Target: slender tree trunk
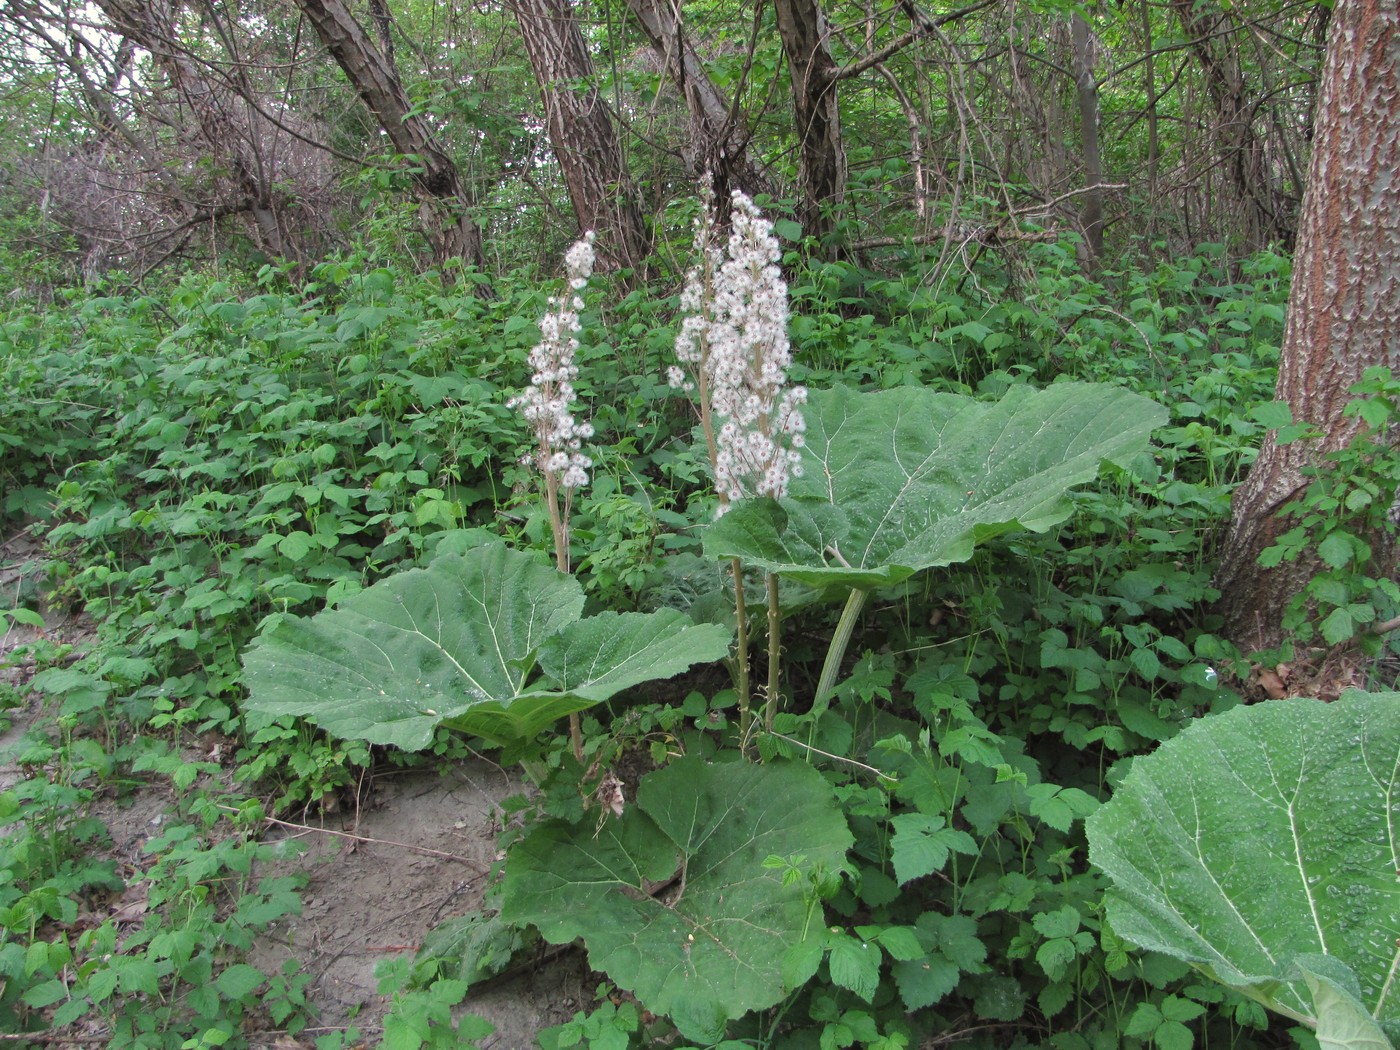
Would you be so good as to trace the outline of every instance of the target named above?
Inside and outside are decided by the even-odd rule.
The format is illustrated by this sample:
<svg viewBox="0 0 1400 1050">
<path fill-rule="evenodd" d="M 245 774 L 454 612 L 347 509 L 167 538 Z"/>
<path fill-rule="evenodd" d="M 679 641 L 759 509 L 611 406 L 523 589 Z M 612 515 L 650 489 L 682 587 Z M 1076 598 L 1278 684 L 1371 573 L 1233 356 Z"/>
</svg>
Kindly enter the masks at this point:
<svg viewBox="0 0 1400 1050">
<path fill-rule="evenodd" d="M 703 61 L 692 45 L 684 27 L 679 0 L 627 0 L 627 4 L 674 84 L 683 97 L 690 115 L 693 140 L 686 154 L 692 178 L 709 174 L 715 198 L 724 208 L 731 188 L 738 187 L 751 197 L 770 190 L 767 179 L 752 162 L 747 148 L 750 135 L 743 121 L 708 75 Z"/>
<path fill-rule="evenodd" d="M 649 249 L 642 215 L 609 111 L 596 86 L 593 64 L 568 0 L 516 0 L 515 9 L 525 48 L 540 89 L 548 131 L 580 228 L 597 232 L 600 261 L 614 267 L 641 268 Z"/>
<path fill-rule="evenodd" d="M 1094 42 L 1090 26 L 1081 14 L 1077 12 L 1071 16 L 1074 70 L 1080 125 L 1085 187 L 1081 217 L 1091 266 L 1097 266 L 1103 256 L 1104 248 L 1103 234 L 1104 226 L 1103 210 L 1102 165 L 1099 137 L 1099 102 L 1094 67 Z"/>
<path fill-rule="evenodd" d="M 1217 152 L 1229 175 L 1229 185 L 1237 198 L 1246 242 L 1260 248 L 1277 239 L 1292 245 L 1295 236 L 1274 192 L 1264 147 L 1253 124 L 1254 108 L 1249 99 L 1237 48 L 1227 37 L 1222 44 L 1217 38 L 1232 16 L 1222 9 L 1212 14 L 1196 0 L 1170 0 L 1190 41 L 1190 49 L 1202 73 L 1209 98 L 1214 109 L 1214 136 Z"/>
<path fill-rule="evenodd" d="M 437 228 L 429 231 L 439 258 L 459 257 L 478 267 L 485 265 L 480 231 L 471 218 L 473 199 L 454 161 L 437 145 L 426 122 L 414 111 L 391 60 L 377 47 L 342 0 L 295 0 L 368 109 L 374 114 L 397 153 L 417 158 L 417 169 L 414 178 L 421 198 L 439 212 Z M 381 32 L 387 36 L 387 12 L 380 3 L 375 8 Z"/>
<path fill-rule="evenodd" d="M 1153 37 L 1152 13 L 1149 0 L 1143 0 L 1141 7 L 1144 57 L 1144 92 L 1146 99 L 1147 146 L 1146 173 L 1148 204 L 1147 228 L 1150 240 L 1156 240 L 1159 191 L 1158 180 L 1160 161 L 1156 77 L 1156 64 Z"/>
<path fill-rule="evenodd" d="M 1295 418 L 1316 424 L 1325 435 L 1318 441 L 1279 445 L 1270 432 L 1245 481 L 1234 494 L 1232 521 L 1217 579 L 1226 635 L 1248 653 L 1282 643 L 1281 616 L 1285 606 L 1322 567 L 1314 553 L 1266 571 L 1256 563 L 1261 551 L 1272 544 L 1281 527 L 1277 511 L 1307 487 L 1301 468 L 1318 463 L 1326 452 L 1345 446 L 1359 431 L 1360 420 L 1342 415 L 1352 387 L 1368 366 L 1383 364 L 1400 371 L 1400 197 L 1395 180 L 1400 167 L 1400 0 L 1339 0 L 1333 11 L 1314 146 L 1300 228 L 1276 396 L 1290 405 Z M 1393 535 L 1371 536 L 1377 576 L 1392 570 L 1396 559 Z"/>
<path fill-rule="evenodd" d="M 847 178 L 847 165 L 839 115 L 836 67 L 829 48 L 827 24 L 817 0 L 775 0 L 778 31 L 789 66 L 800 155 L 800 173 L 803 191 L 801 212 L 806 233 L 825 238 L 834 231 L 836 213 L 844 201 Z"/>
</svg>

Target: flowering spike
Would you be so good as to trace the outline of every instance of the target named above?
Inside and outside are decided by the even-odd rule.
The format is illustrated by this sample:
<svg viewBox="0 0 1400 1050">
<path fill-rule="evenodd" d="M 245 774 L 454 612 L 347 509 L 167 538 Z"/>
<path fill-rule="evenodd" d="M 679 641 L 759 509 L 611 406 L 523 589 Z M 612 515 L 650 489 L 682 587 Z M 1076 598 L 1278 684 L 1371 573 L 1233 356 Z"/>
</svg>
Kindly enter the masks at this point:
<svg viewBox="0 0 1400 1050">
<path fill-rule="evenodd" d="M 585 305 L 579 294 L 589 281 L 595 258 L 593 244 L 595 235 L 590 231 L 567 252 L 565 261 L 570 291 L 565 297 L 549 299 L 549 311 L 539 321 L 541 340 L 532 350 L 528 358 L 532 373 L 530 387 L 509 402 L 530 424 L 537 440 L 537 449 L 523 460 L 545 476 L 549 489 L 556 485 L 567 492 L 587 486 L 591 459 L 581 452 L 582 442 L 592 438 L 593 429 L 590 423 L 577 421 L 573 415 L 574 381 L 579 374 L 573 358 L 578 348 L 577 334 L 581 329 L 578 313 Z"/>
<path fill-rule="evenodd" d="M 789 313 L 787 288 L 778 265 L 781 255 L 772 227 L 746 195 L 736 189 L 732 195 L 731 232 L 724 251 L 714 245 L 716 220 L 711 207 L 697 224 L 696 248 L 699 259 L 690 272 L 680 301 L 685 315 L 675 344 L 679 365 L 667 370 L 672 387 L 698 385 L 721 515 L 735 501 L 750 495 L 778 497 L 786 495 L 789 478 L 799 473 L 805 423 L 800 409 L 807 399 L 803 386 L 786 387 L 791 354 L 787 331 Z M 687 378 L 684 365 L 694 370 L 694 382 Z"/>
</svg>

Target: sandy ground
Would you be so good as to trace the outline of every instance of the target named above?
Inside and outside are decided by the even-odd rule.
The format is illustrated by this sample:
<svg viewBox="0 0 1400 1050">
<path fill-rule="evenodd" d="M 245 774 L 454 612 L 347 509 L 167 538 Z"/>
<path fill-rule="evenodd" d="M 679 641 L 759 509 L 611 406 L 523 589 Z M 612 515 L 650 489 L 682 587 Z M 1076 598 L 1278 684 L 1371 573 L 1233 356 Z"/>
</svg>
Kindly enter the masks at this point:
<svg viewBox="0 0 1400 1050">
<path fill-rule="evenodd" d="M 318 1029 L 304 1033 L 300 1043 L 283 1037 L 254 1038 L 255 1047 L 310 1046 L 315 1035 L 353 1024 L 368 1045 L 376 1045 L 388 999 L 378 994 L 375 967 L 383 960 L 414 955 L 428 931 L 446 920 L 480 908 L 496 853 L 502 800 L 523 790 L 520 783 L 484 758 L 437 772 L 391 770 L 368 775 L 357 804 L 340 813 L 269 825 L 266 839 L 297 844 L 301 853 L 258 874 L 306 874 L 302 915 L 269 931 L 247 960 L 270 974 L 294 956 L 315 979 L 308 993 L 318 1012 Z M 517 959 L 507 979 L 487 983 L 471 993 L 463 1008 L 494 1023 L 497 1032 L 479 1044 L 485 1050 L 530 1050 L 540 1029 L 565 1022 L 591 1001 L 598 977 L 589 973 L 582 951 L 572 950 L 545 957 Z M 132 888 L 109 903 L 109 915 L 134 924 L 144 917 L 144 894 L 135 878 L 153 859 L 141 848 L 160 831 L 176 804 L 169 784 L 159 781 L 118 797 L 99 799 L 92 809 L 110 828 L 111 852 Z M 3 713 L 13 724 L 0 732 L 0 791 L 26 776 L 14 759 L 26 733 L 51 717 L 32 693 L 23 706 Z M 0 623 L 0 682 L 22 691 L 35 669 L 20 650 L 38 637 L 36 629 Z M 22 534 L 0 545 L 0 595 L 15 591 L 22 576 L 33 571 L 39 547 Z M 92 628 L 80 619 L 48 614 L 47 636 L 80 647 L 92 638 Z"/>
<path fill-rule="evenodd" d="M 325 832 L 278 828 L 306 850 L 298 859 L 278 866 L 281 871 L 300 870 L 309 877 L 302 915 L 259 945 L 250 961 L 269 972 L 293 955 L 315 976 L 314 995 L 324 1027 L 353 1023 L 369 1037 L 385 1008 L 373 971 L 382 960 L 415 953 L 427 931 L 450 918 L 480 908 L 496 853 L 501 800 L 522 790 L 518 783 L 484 760 L 455 767 L 444 775 L 426 772 L 394 773 L 377 777 L 359 811 L 322 819 Z M 595 985 L 580 952 L 570 952 L 533 967 L 527 958 L 509 981 L 488 984 L 469 996 L 464 1009 L 490 1020 L 498 1030 L 480 1046 L 506 1050 L 533 1048 L 538 1030 L 565 1022 L 591 998 Z"/>
</svg>

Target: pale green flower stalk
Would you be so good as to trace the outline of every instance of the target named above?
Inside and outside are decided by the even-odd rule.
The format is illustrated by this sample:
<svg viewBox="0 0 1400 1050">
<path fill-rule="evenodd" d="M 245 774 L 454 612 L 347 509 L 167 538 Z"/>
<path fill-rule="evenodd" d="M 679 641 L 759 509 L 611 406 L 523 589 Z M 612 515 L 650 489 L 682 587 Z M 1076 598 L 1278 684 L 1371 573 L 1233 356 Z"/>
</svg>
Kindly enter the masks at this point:
<svg viewBox="0 0 1400 1050">
<path fill-rule="evenodd" d="M 582 443 L 593 436 L 592 424 L 574 417 L 575 390 L 572 384 L 579 374 L 573 358 L 579 346 L 577 335 L 581 328 L 579 313 L 585 306 L 580 294 L 586 286 L 594 264 L 594 233 L 590 231 L 565 254 L 569 288 L 565 296 L 549 298 L 549 310 L 540 321 L 541 340 L 528 355 L 532 371 L 530 386 L 508 403 L 519 410 L 534 432 L 537 448 L 521 461 L 534 467 L 540 476 L 545 505 L 550 519 L 556 564 L 559 572 L 570 572 L 570 514 L 574 492 L 588 484 L 591 459 L 582 452 Z M 584 762 L 579 714 L 569 715 L 571 742 L 576 760 Z"/>
<path fill-rule="evenodd" d="M 798 473 L 805 426 L 800 407 L 806 402 L 806 388 L 786 385 L 791 356 L 787 332 L 789 314 L 787 288 L 778 265 L 781 255 L 772 227 L 746 195 L 736 190 L 732 195 L 731 232 L 725 249 L 716 248 L 717 220 L 709 201 L 696 227 L 696 263 L 688 275 L 681 302 L 685 315 L 676 342 L 677 365 L 667 372 L 672 387 L 696 391 L 722 516 L 734 501 L 751 496 L 784 497 L 790 477 Z M 747 639 L 748 629 L 741 561 L 733 559 L 737 633 L 736 656 L 742 740 L 747 741 L 751 726 Z M 777 579 L 770 573 L 765 581 L 768 606 L 768 676 L 766 685 L 765 727 L 771 729 L 781 682 Z"/>
</svg>

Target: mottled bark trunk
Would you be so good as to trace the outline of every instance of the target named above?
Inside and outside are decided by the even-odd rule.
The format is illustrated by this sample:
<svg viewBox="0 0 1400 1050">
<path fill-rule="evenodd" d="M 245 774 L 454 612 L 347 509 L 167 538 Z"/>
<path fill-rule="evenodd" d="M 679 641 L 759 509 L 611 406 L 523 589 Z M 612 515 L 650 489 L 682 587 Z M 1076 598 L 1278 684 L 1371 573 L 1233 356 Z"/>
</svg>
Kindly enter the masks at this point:
<svg viewBox="0 0 1400 1050">
<path fill-rule="evenodd" d="M 397 153 L 417 158 L 418 169 L 413 178 L 420 197 L 437 213 L 430 234 L 439 258 L 459 257 L 475 266 L 485 265 L 480 232 L 471 218 L 473 200 L 455 163 L 436 143 L 427 124 L 413 109 L 392 61 L 374 43 L 342 0 L 295 0 L 297 4 L 368 109 L 374 114 Z M 387 36 L 387 20 L 380 27 Z M 381 4 L 376 9 L 388 17 Z"/>
<path fill-rule="evenodd" d="M 703 61 L 690 42 L 684 26 L 679 0 L 627 0 L 628 5 L 674 85 L 683 97 L 691 118 L 692 141 L 686 153 L 692 178 L 709 174 L 716 198 L 724 202 L 731 188 L 739 188 L 751 197 L 771 191 L 766 178 L 752 162 L 747 148 L 750 134 L 741 117 L 710 78 Z"/>
<path fill-rule="evenodd" d="M 837 213 L 846 196 L 847 168 L 838 105 L 837 70 L 828 45 L 828 26 L 816 0 L 775 0 L 779 36 L 789 65 L 794 108 L 794 119 L 799 141 L 800 173 L 803 191 L 801 213 L 806 233 L 825 238 L 834 231 Z"/>
<path fill-rule="evenodd" d="M 641 268 L 649 250 L 642 216 L 611 117 L 596 86 L 594 68 L 568 0 L 516 0 L 515 9 L 524 44 L 541 93 L 550 140 L 561 169 L 580 228 L 597 232 L 600 261 L 607 266 Z"/>
<path fill-rule="evenodd" d="M 1102 162 L 1099 138 L 1099 104 L 1095 74 L 1094 41 L 1089 24 L 1081 14 L 1075 13 L 1071 18 L 1074 70 L 1081 135 L 1081 150 L 1085 184 L 1081 220 L 1091 266 L 1096 266 L 1102 258 L 1104 250 L 1103 234 L 1104 230 L 1102 176 Z"/>
<path fill-rule="evenodd" d="M 1246 652 L 1275 647 L 1282 641 L 1281 615 L 1286 604 L 1322 566 L 1314 554 L 1266 571 L 1257 564 L 1259 552 L 1271 545 L 1282 528 L 1277 512 L 1308 485 L 1301 470 L 1355 437 L 1361 422 L 1341 414 L 1365 367 L 1383 364 L 1400 370 L 1400 197 L 1396 183 L 1400 160 L 1400 0 L 1338 0 L 1333 13 L 1312 159 L 1300 228 L 1276 396 L 1290 405 L 1295 419 L 1316 423 L 1325 435 L 1318 441 L 1279 445 L 1269 433 L 1253 467 L 1233 498 L 1232 521 L 1217 579 L 1226 635 Z M 1375 573 L 1392 570 L 1396 556 L 1392 536 L 1374 536 Z"/>
</svg>

